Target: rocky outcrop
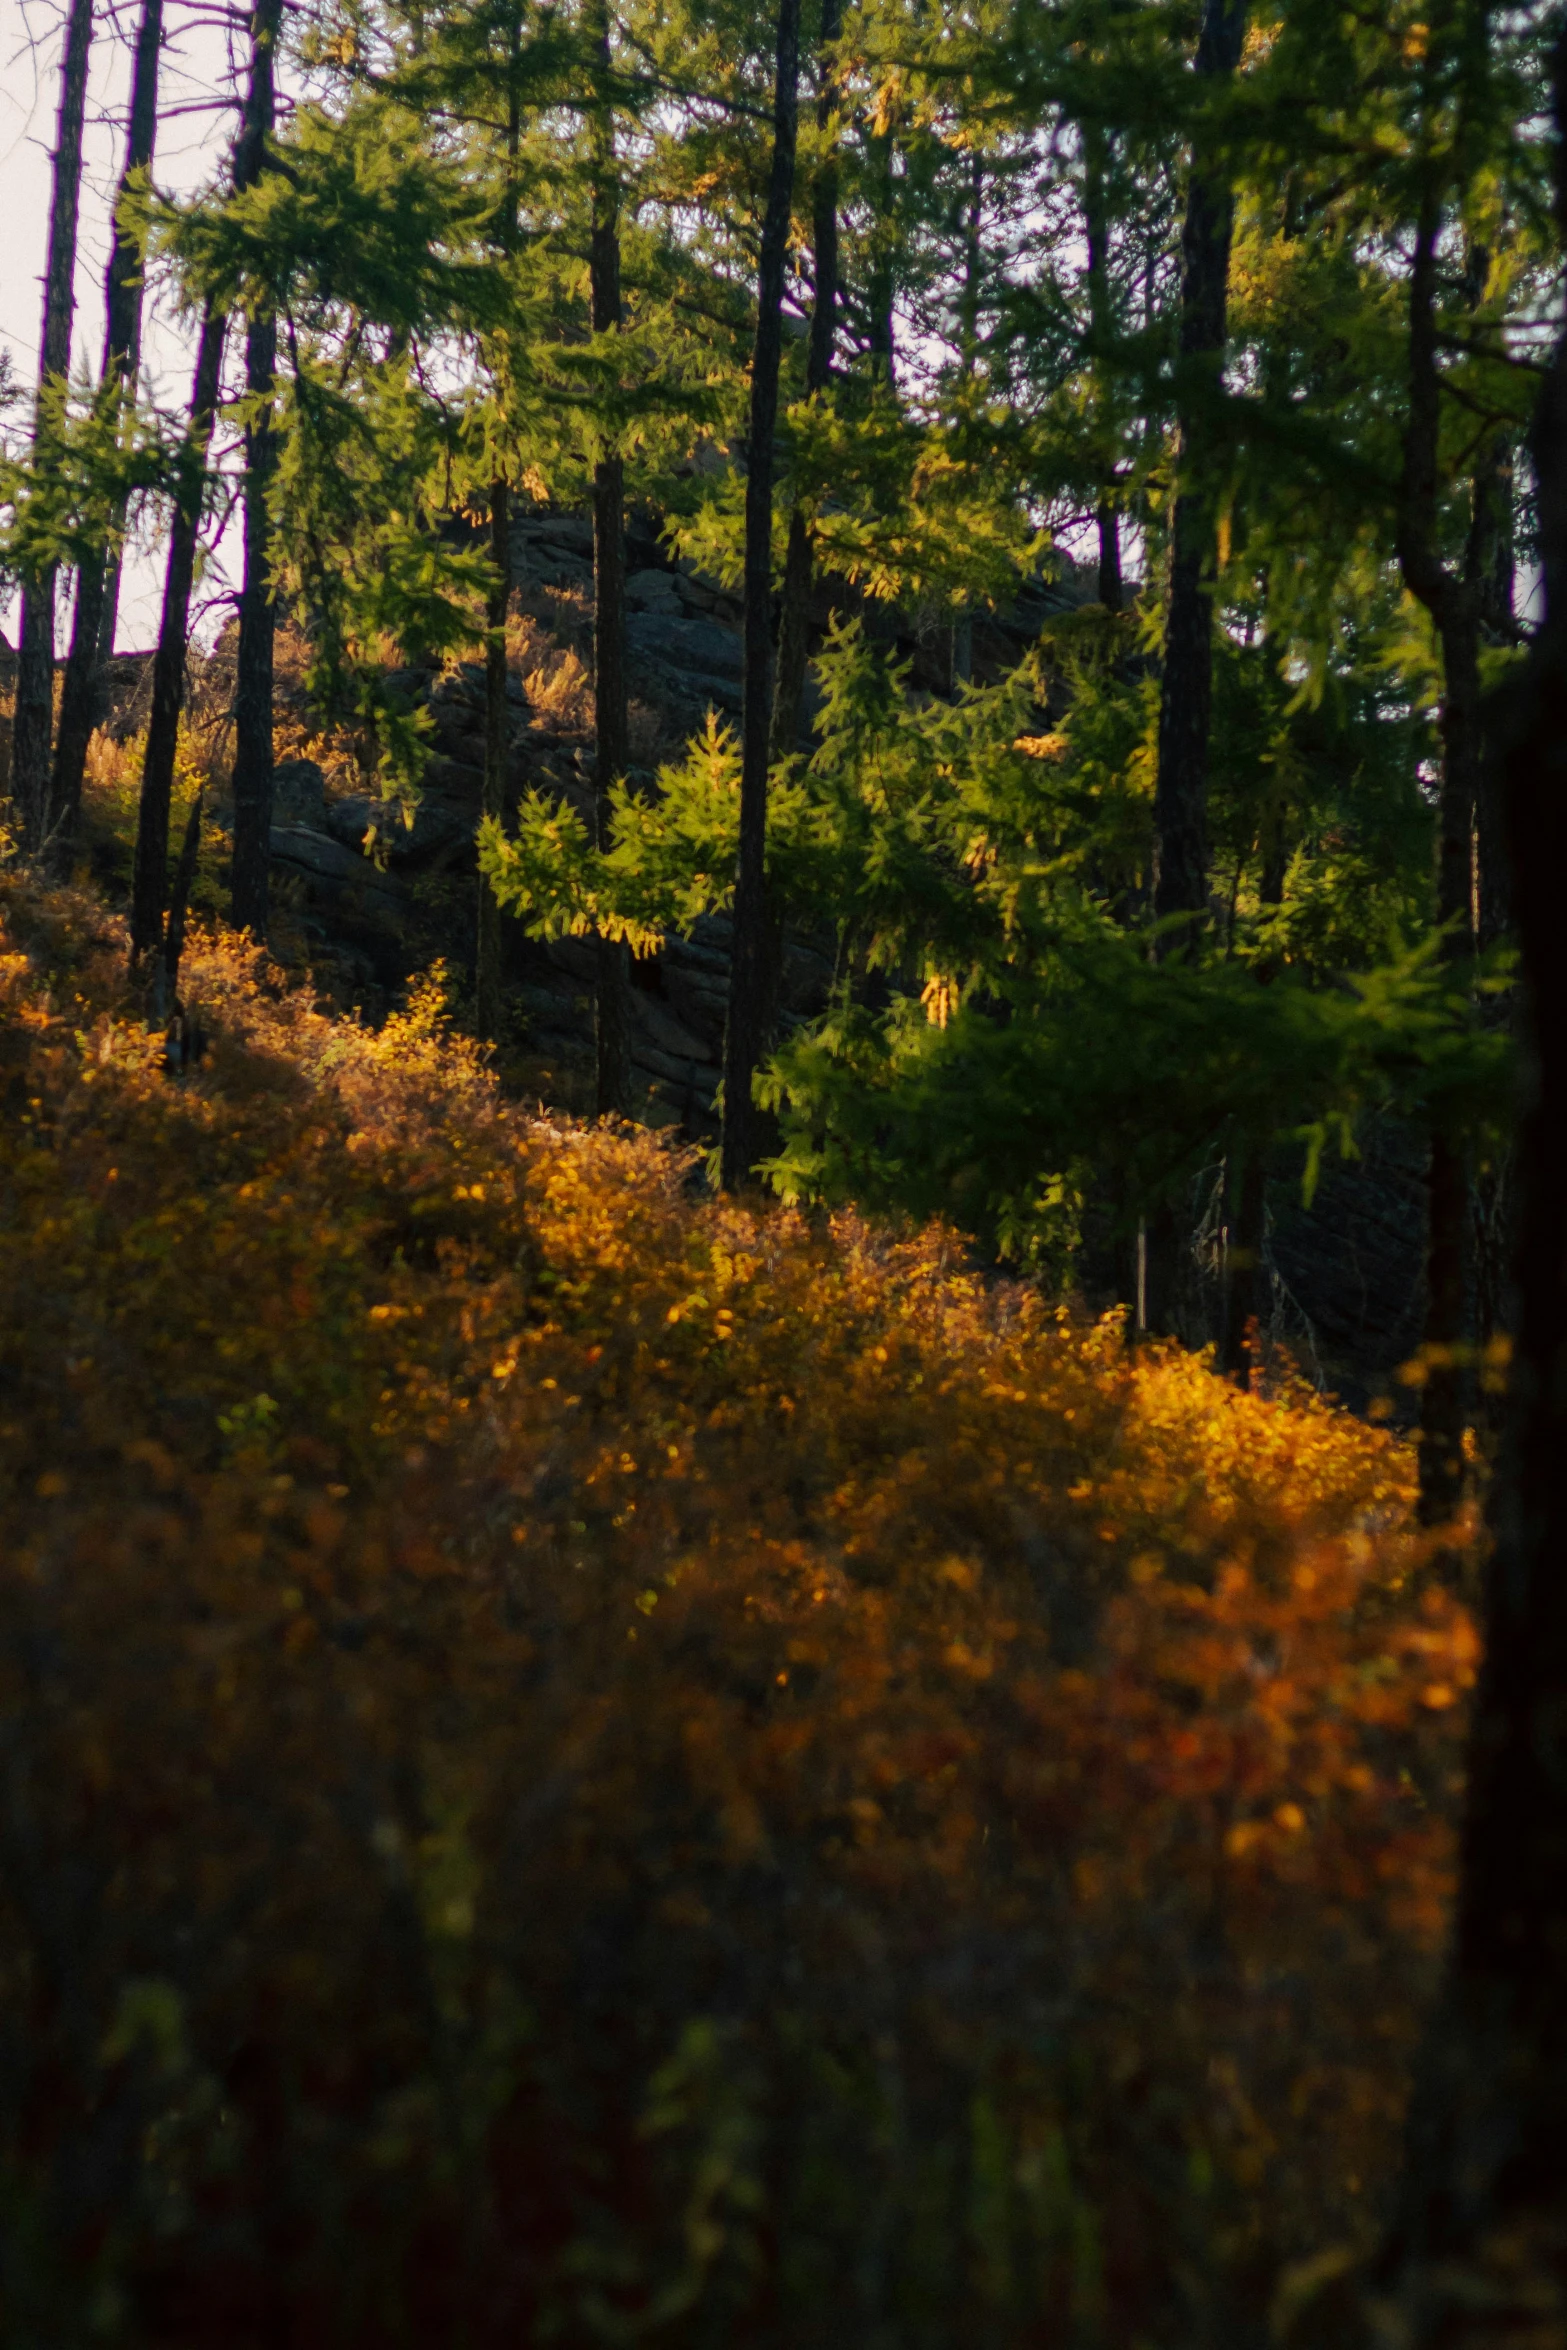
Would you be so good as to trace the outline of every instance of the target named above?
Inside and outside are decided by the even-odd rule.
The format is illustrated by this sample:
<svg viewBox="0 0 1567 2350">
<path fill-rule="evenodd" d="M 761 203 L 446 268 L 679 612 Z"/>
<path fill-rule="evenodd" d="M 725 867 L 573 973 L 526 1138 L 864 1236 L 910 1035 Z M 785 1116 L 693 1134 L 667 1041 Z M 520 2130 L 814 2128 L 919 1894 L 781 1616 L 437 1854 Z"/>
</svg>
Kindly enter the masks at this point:
<svg viewBox="0 0 1567 2350">
<path fill-rule="evenodd" d="M 332 960 L 347 989 L 369 1003 L 438 952 L 456 969 L 470 962 L 474 923 L 474 834 L 481 806 L 484 751 L 484 672 L 478 663 L 388 672 L 384 684 L 430 714 L 433 748 L 411 820 L 360 786 L 343 789 L 307 760 L 279 766 L 273 849 L 275 883 L 314 961 Z M 634 701 L 650 714 L 661 756 L 702 726 L 709 711 L 738 726 L 742 700 L 741 600 L 670 553 L 650 525 L 635 519 L 628 533 L 628 680 Z M 714 1134 L 732 936 L 727 916 L 715 915 L 634 968 L 632 1065 L 641 1091 L 639 1114 L 699 1139 Z M 506 925 L 508 988 L 522 1034 L 518 1060 L 540 1089 L 581 1107 L 592 1069 L 594 949 L 590 941 L 535 942 Z M 512 555 L 519 609 L 556 645 L 591 663 L 592 534 L 587 519 L 569 514 L 526 513 L 513 524 Z M 592 737 L 584 724 L 531 704 L 522 680 L 511 678 L 507 798 L 538 788 L 592 817 L 594 783 Z M 1013 607 L 975 632 L 981 670 L 1014 661 L 1050 613 L 1085 601 L 1085 585 L 1070 573 L 1062 582 L 1027 586 Z M 830 941 L 788 941 L 781 990 L 786 1019 L 807 1018 L 824 1008 L 832 976 Z M 936 691 L 950 684 L 950 647 L 898 629 L 874 610 L 866 616 L 912 663 L 916 681 Z M 821 591 L 815 616 L 819 628 L 852 594 Z M 801 748 L 809 747 L 814 700 L 807 699 Z M 652 766 L 632 772 L 651 788 Z"/>
</svg>

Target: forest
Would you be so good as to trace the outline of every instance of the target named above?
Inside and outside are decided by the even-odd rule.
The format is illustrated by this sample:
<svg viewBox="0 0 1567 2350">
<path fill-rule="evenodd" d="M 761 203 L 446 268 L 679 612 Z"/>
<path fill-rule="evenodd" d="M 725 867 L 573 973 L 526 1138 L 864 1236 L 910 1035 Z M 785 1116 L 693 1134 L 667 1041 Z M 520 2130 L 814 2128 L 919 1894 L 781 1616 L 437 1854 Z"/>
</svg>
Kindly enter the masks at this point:
<svg viewBox="0 0 1567 2350">
<path fill-rule="evenodd" d="M 1567 11 L 1543 0 L 41 0 L 6 32 L 48 100 L 47 202 L 21 221 L 43 298 L 0 366 L 0 2342 L 145 2350 L 1567 2350 L 1567 421 Z M 100 283 L 90 282 L 93 138 L 116 142 Z M 168 163 L 198 113 L 200 172 Z"/>
</svg>

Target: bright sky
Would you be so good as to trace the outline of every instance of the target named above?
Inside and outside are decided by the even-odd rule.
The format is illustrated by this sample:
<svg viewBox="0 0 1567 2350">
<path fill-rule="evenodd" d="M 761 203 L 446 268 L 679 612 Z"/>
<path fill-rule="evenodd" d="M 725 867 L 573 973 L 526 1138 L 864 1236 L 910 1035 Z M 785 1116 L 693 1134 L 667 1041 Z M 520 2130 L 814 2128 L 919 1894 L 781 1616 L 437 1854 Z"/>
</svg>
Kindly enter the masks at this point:
<svg viewBox="0 0 1567 2350">
<path fill-rule="evenodd" d="M 29 391 L 36 381 L 50 194 L 50 165 L 59 95 L 58 70 L 65 16 L 64 0 L 0 0 L 0 288 L 0 346 L 9 347 L 22 386 Z M 73 368 L 99 369 L 103 329 L 103 281 L 108 255 L 110 208 L 122 161 L 136 0 L 96 0 L 72 348 Z M 165 192 L 190 191 L 211 177 L 232 136 L 232 116 L 209 105 L 230 85 L 228 29 L 198 20 L 183 0 L 168 0 L 154 179 Z M 155 643 L 161 591 L 161 561 L 156 547 L 129 552 L 119 618 L 119 649 L 144 649 Z M 158 399 L 182 403 L 191 359 L 189 332 L 154 298 L 147 319 L 144 358 Z M 222 582 L 210 572 L 200 592 L 210 597 Z M 209 611 L 202 633 L 209 634 L 221 615 Z M 15 609 L 6 615 L 7 635 L 14 641 Z M 25 420 L 15 411 L 8 420 L 13 435 Z"/>
</svg>

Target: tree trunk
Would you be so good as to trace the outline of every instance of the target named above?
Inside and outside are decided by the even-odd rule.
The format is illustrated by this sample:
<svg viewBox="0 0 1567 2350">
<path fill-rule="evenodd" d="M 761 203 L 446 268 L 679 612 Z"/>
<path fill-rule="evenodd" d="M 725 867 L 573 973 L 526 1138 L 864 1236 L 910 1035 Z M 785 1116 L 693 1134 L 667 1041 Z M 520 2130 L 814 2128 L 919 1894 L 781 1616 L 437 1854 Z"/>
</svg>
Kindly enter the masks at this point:
<svg viewBox="0 0 1567 2350">
<path fill-rule="evenodd" d="M 1567 1767 L 1567 1187 L 1567 939 L 1561 922 L 1560 877 L 1567 864 L 1567 335 L 1558 343 L 1533 430 L 1547 614 L 1523 681 L 1501 705 L 1513 896 L 1534 1083 L 1520 1144 L 1519 1321 L 1513 1359 L 1507 1448 L 1492 1494 L 1493 1547 L 1484 1590 L 1485 1659 L 1475 1703 L 1457 1915 L 1445 1994 L 1428 2037 L 1411 2114 L 1402 2194 L 1378 2278 L 1399 2340 L 1416 2350 L 1474 2350 L 1559 2338 L 1567 2297 Z M 1558 232 L 1567 245 L 1567 25 L 1554 43 Z"/>
<path fill-rule="evenodd" d="M 1259 1331 L 1265 1292 L 1264 1263 L 1266 1232 L 1266 1152 L 1257 1144 L 1245 1150 L 1239 1165 L 1228 1173 L 1229 1196 L 1224 1270 L 1225 1302 L 1219 1366 L 1243 1389 L 1250 1389 L 1260 1361 Z"/>
<path fill-rule="evenodd" d="M 74 275 L 81 188 L 83 131 L 92 22 L 92 0 L 70 0 L 62 62 L 44 296 L 38 394 L 33 437 L 34 461 L 44 458 L 49 430 L 47 399 L 68 378 L 74 303 Z M 51 565 L 24 582 L 13 724 L 12 785 L 25 845 L 36 850 L 43 838 L 49 784 L 53 713 L 56 566 Z"/>
<path fill-rule="evenodd" d="M 1206 805 L 1212 689 L 1212 622 L 1210 573 L 1217 537 L 1207 474 L 1214 439 L 1210 404 L 1222 381 L 1233 208 L 1231 184 L 1194 138 L 1183 224 L 1177 425 L 1183 485 L 1174 501 L 1169 593 L 1162 666 L 1154 814 L 1155 850 L 1154 909 L 1156 918 L 1185 915 L 1188 919 L 1158 942 L 1158 953 L 1195 952 L 1207 900 Z M 1188 1243 L 1186 1210 L 1165 1202 L 1149 1219 L 1144 1253 L 1148 1328 L 1157 1335 L 1175 1335 Z M 1238 65 L 1245 23 L 1245 0 L 1205 0 L 1194 70 L 1203 81 L 1230 77 Z"/>
<path fill-rule="evenodd" d="M 78 574 L 71 645 L 66 666 L 45 829 L 56 869 L 68 871 L 74 853 L 86 756 L 92 733 L 101 716 L 103 664 L 112 656 L 114 623 L 110 587 L 117 606 L 120 561 L 117 543 L 125 520 L 121 509 L 104 549 L 84 561 Z M 139 250 L 120 217 L 132 176 L 150 164 L 155 144 L 163 0 L 143 0 L 135 53 L 124 166 L 118 188 L 105 290 L 106 324 L 100 397 L 120 405 L 134 394 L 140 356 L 143 268 Z"/>
<path fill-rule="evenodd" d="M 1511 436 L 1503 430 L 1492 435 L 1477 459 L 1472 486 L 1471 525 L 1465 553 L 1465 582 L 1477 602 L 1481 634 L 1491 644 L 1512 644 L 1517 636 L 1514 609 L 1516 565 L 1514 455 Z M 1511 918 L 1500 761 L 1482 723 L 1475 820 L 1477 942 L 1484 948 L 1493 945 L 1507 933 Z"/>
<path fill-rule="evenodd" d="M 489 485 L 491 582 L 486 594 L 485 675 L 485 748 L 480 817 L 500 822 L 504 818 L 510 723 L 507 699 L 506 630 L 513 580 L 508 479 L 498 466 Z M 503 1010 L 501 910 L 490 882 L 481 870 L 476 881 L 475 971 L 476 1026 L 481 1037 L 499 1042 Z M 514 253 L 517 233 L 518 157 L 520 148 L 522 19 L 520 5 L 512 4 L 503 19 L 507 40 L 505 178 L 497 243 L 503 256 Z"/>
<path fill-rule="evenodd" d="M 795 164 L 800 0 L 779 0 L 773 149 L 760 256 L 755 344 L 753 353 L 745 505 L 742 768 L 731 982 L 725 1040 L 721 1183 L 729 1191 L 746 1182 L 762 1147 L 763 1126 L 752 1098 L 752 1080 L 769 1041 L 776 950 L 766 871 L 766 831 L 772 683 L 771 604 L 771 505 L 782 330 L 781 311 Z"/>
<path fill-rule="evenodd" d="M 1100 501 L 1096 514 L 1098 553 L 1096 592 L 1098 602 L 1109 612 L 1118 613 L 1124 608 L 1124 589 L 1120 542 L 1120 519 L 1117 509 L 1108 501 Z"/>
<path fill-rule="evenodd" d="M 1181 943 L 1190 943 L 1207 904 L 1206 808 L 1212 687 L 1212 622 L 1210 573 L 1215 551 L 1215 526 L 1208 472 L 1214 443 L 1212 402 L 1221 385 L 1226 340 L 1228 273 L 1233 224 L 1233 193 L 1223 169 L 1206 155 L 1199 136 L 1191 159 L 1183 228 L 1177 424 L 1183 485 L 1176 496 L 1172 523 L 1170 585 L 1162 670 L 1155 805 L 1156 867 L 1155 916 L 1189 915 Z M 1201 80 L 1227 79 L 1238 69 L 1244 31 L 1246 0 L 1206 0 L 1194 69 Z"/>
<path fill-rule="evenodd" d="M 1266 1298 L 1266 1212 L 1267 1150 L 1256 1143 L 1245 1152 L 1238 1170 L 1232 1174 L 1225 1256 L 1225 1300 L 1219 1364 L 1244 1389 L 1250 1389 L 1261 1362 L 1260 1325 Z M 1259 896 L 1262 906 L 1276 909 L 1282 902 L 1286 864 L 1282 822 L 1265 837 Z M 1272 965 L 1263 960 L 1256 968 L 1256 977 L 1265 985 L 1275 976 Z"/>
<path fill-rule="evenodd" d="M 1409 394 L 1396 522 L 1396 549 L 1405 586 L 1432 613 L 1443 650 L 1444 686 L 1436 909 L 1448 958 L 1467 959 L 1474 947 L 1473 838 L 1482 744 L 1479 680 L 1479 597 L 1476 590 L 1442 560 L 1437 546 L 1441 380 L 1438 362 L 1436 294 L 1442 215 L 1441 188 L 1433 177 L 1422 196 L 1409 281 Z M 1438 1127 L 1431 1140 L 1426 1317 L 1422 1340 L 1427 1375 L 1421 1392 L 1420 1509 L 1424 1524 L 1449 1523 L 1462 1494 L 1466 1375 L 1461 1358 L 1466 1331 L 1465 1270 L 1469 1215 L 1467 1155 L 1458 1136 Z"/>
<path fill-rule="evenodd" d="M 771 755 L 775 762 L 798 749 L 809 653 L 809 612 L 814 569 L 813 533 L 804 509 L 797 499 L 792 507 L 781 601 Z M 835 157 L 829 152 L 822 159 L 813 191 L 813 253 L 815 282 L 806 376 L 807 396 L 825 395 L 832 381 L 838 294 L 838 175 Z M 824 135 L 830 126 L 835 88 L 832 51 L 841 31 L 841 0 L 824 0 L 820 37 L 821 53 L 817 107 L 817 122 Z"/>
<path fill-rule="evenodd" d="M 597 843 L 602 852 L 612 847 L 611 788 L 628 766 L 624 503 L 624 464 L 618 450 L 601 454 L 595 466 L 593 490 L 595 701 L 595 812 Z M 618 195 L 613 124 L 607 96 L 610 59 L 607 26 L 600 35 L 599 60 L 603 94 L 596 118 L 594 206 L 590 250 L 591 319 L 595 334 L 615 334 L 622 324 Z M 630 955 L 624 941 L 598 941 L 595 1005 L 596 1106 L 600 1115 L 630 1115 L 634 1095 L 630 1059 Z"/>
<path fill-rule="evenodd" d="M 234 841 L 231 875 L 231 919 L 234 927 L 264 938 L 268 922 L 274 756 L 273 733 L 275 606 L 270 575 L 270 494 L 278 460 L 273 420 L 277 339 L 275 314 L 266 309 L 251 316 L 247 333 L 246 386 L 252 412 L 245 434 L 244 521 L 244 574 L 239 604 L 233 781 Z M 237 191 L 255 183 L 266 165 L 266 140 L 275 125 L 275 57 L 283 0 L 258 0 L 252 19 L 252 58 L 243 133 L 236 153 L 234 178 Z"/>
<path fill-rule="evenodd" d="M 1488 643 L 1512 645 L 1517 633 L 1514 609 L 1516 568 L 1514 443 L 1509 432 L 1492 434 L 1476 465 L 1472 489 L 1471 527 L 1465 557 L 1465 579 L 1478 598 L 1482 636 Z M 1513 1317 L 1510 1284 L 1514 1190 L 1510 1153 L 1504 1150 L 1477 1168 L 1470 1202 L 1475 1338 L 1483 1362 L 1491 1343 L 1510 1328 Z M 1493 948 L 1509 933 L 1512 923 L 1510 876 L 1508 872 L 1501 747 L 1482 712 L 1474 833 L 1476 933 L 1481 949 Z M 1501 1026 L 1511 1027 L 1517 1014 L 1513 989 L 1485 1004 L 1485 1015 Z M 1483 1381 L 1476 1399 L 1477 1414 L 1494 1435 L 1499 1418 L 1494 1390 Z"/>
<path fill-rule="evenodd" d="M 1092 368 L 1096 379 L 1095 404 L 1100 424 L 1107 424 L 1106 359 L 1113 326 L 1109 266 L 1108 210 L 1105 185 L 1105 135 L 1102 125 L 1087 122 L 1083 129 L 1084 155 L 1084 218 Z M 1099 499 L 1096 515 L 1098 549 L 1097 600 L 1109 612 L 1120 612 L 1123 602 L 1119 512 L 1109 496 Z"/>
<path fill-rule="evenodd" d="M 883 131 L 870 133 L 867 143 L 874 163 L 869 190 L 873 210 L 867 290 L 868 315 L 867 336 L 871 381 L 893 392 L 897 389 L 894 316 L 895 292 L 893 211 L 895 203 L 894 141 L 891 126 Z"/>
<path fill-rule="evenodd" d="M 187 430 L 181 452 L 167 559 L 160 629 L 154 664 L 151 714 L 143 764 L 133 875 L 131 928 L 133 962 L 162 947 L 167 898 L 169 829 L 179 721 L 183 705 L 190 601 L 206 479 L 206 462 L 217 402 L 226 320 L 209 305 L 202 317 Z"/>
<path fill-rule="evenodd" d="M 486 596 L 485 741 L 481 815 L 500 823 L 504 818 L 509 736 L 507 685 L 506 625 L 512 586 L 509 486 L 504 476 L 496 475 L 490 486 L 490 559 L 493 577 Z M 480 1035 L 493 1042 L 500 1037 L 502 1009 L 502 949 L 499 906 L 488 880 L 479 875 L 475 978 L 476 1022 Z"/>
</svg>

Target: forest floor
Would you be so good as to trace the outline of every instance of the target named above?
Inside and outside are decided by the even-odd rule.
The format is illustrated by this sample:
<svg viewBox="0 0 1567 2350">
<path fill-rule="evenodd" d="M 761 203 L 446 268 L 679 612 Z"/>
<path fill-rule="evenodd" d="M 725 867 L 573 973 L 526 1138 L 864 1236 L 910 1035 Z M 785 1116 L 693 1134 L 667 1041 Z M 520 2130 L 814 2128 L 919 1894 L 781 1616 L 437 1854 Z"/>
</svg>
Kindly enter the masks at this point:
<svg viewBox="0 0 1567 2350">
<path fill-rule="evenodd" d="M 1193 1357 L 973 1275 L 955 1238 L 699 1196 L 688 1151 L 648 1133 L 526 1113 L 454 1026 L 433 980 L 372 1027 L 215 928 L 196 933 L 182 983 L 209 1040 L 199 1065 L 171 1074 L 126 980 L 122 920 L 90 889 L 46 891 L 0 868 L 0 1983 L 0 2189 L 14 2338 L 142 2343 L 856 2345 L 1238 2346 L 1337 2342 L 1395 2156 L 1408 2068 L 1446 1914 L 1472 1624 L 1415 1536 L 1408 1448 L 1297 1385 L 1242 1395 Z"/>
</svg>

